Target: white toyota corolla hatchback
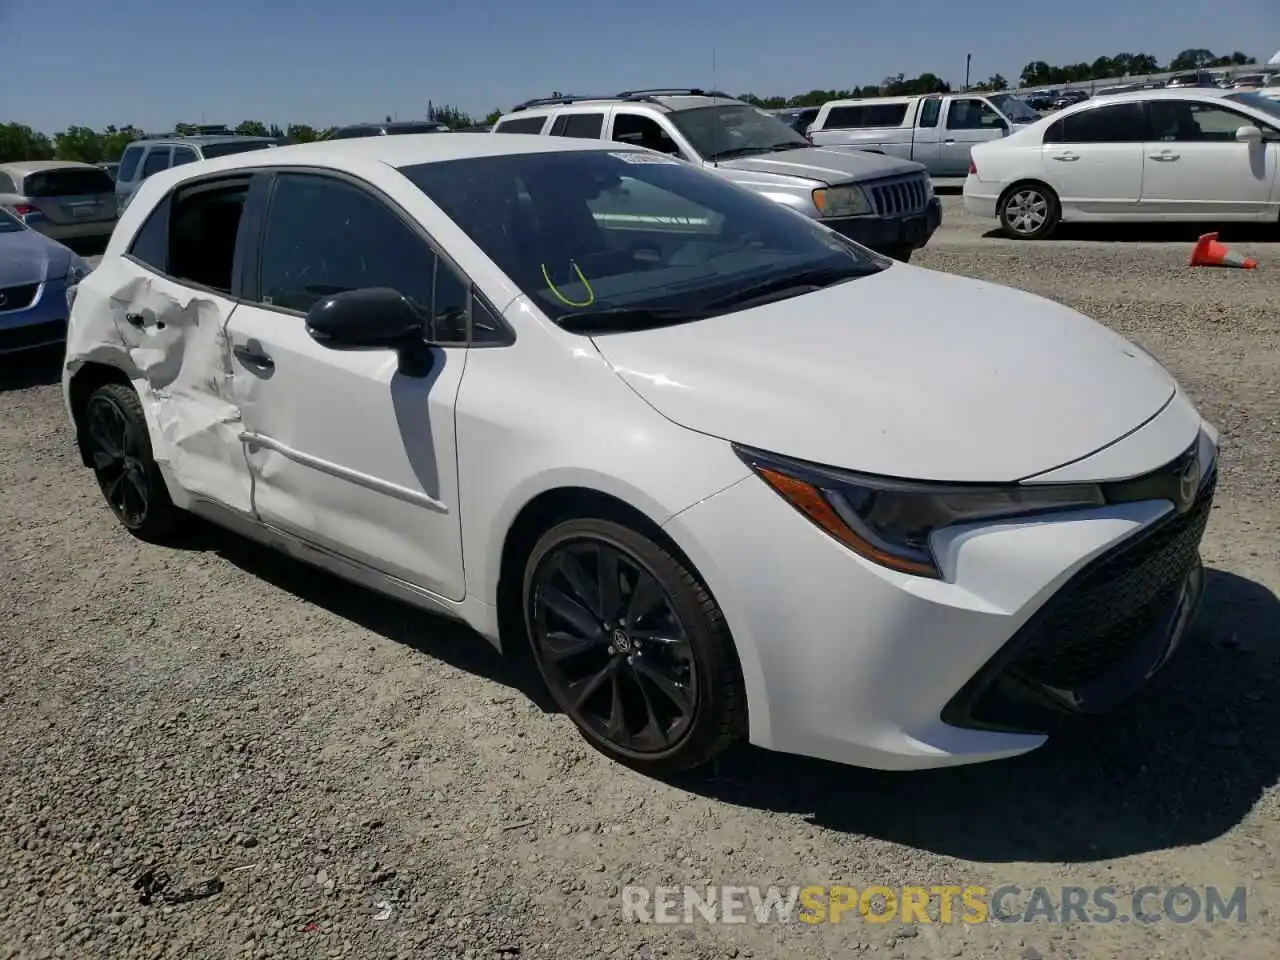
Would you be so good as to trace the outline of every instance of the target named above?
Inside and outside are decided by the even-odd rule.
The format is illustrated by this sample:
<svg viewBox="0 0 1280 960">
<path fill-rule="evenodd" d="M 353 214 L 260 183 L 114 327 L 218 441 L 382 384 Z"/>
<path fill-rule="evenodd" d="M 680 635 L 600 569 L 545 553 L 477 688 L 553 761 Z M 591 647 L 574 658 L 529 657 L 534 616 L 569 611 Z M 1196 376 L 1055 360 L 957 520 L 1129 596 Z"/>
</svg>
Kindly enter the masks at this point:
<svg viewBox="0 0 1280 960">
<path fill-rule="evenodd" d="M 656 773 L 696 766 L 739 737 L 767 748 L 885 769 L 919 768 L 1003 758 L 1037 748 L 1060 722 L 1113 707 L 1161 667 L 1183 637 L 1203 590 L 1199 548 L 1215 485 L 1216 434 L 1157 360 L 1081 314 L 1016 290 L 890 262 L 769 200 L 675 159 L 622 144 L 549 137 L 429 134 L 293 146 L 192 164 L 150 177 L 122 218 L 99 267 L 75 288 L 63 388 L 82 456 L 119 521 L 138 538 L 161 541 L 186 514 L 200 515 L 386 594 L 460 619 L 506 650 L 528 644 L 551 692 L 588 739 L 611 756 Z"/>
</svg>

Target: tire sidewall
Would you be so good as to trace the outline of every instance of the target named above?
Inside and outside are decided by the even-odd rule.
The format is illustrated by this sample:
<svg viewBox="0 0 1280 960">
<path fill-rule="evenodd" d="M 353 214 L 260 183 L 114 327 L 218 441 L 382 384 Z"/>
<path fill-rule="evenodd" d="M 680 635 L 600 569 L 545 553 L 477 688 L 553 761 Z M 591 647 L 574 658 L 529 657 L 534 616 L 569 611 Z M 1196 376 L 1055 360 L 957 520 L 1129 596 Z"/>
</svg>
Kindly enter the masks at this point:
<svg viewBox="0 0 1280 960">
<path fill-rule="evenodd" d="M 153 453 L 148 425 L 136 392 L 122 384 L 110 383 L 98 387 L 89 397 L 84 408 L 86 419 L 94 404 L 106 402 L 115 407 L 122 417 L 139 454 L 148 486 L 148 505 L 142 522 L 134 526 L 125 523 L 123 518 L 112 509 L 112 513 L 126 530 L 144 540 L 160 539 L 170 532 L 176 520 L 176 509 L 173 505 L 164 479 Z M 101 489 L 101 482 L 95 469 L 94 473 Z"/>
<path fill-rule="evenodd" d="M 1011 238 L 1021 240 L 1036 240 L 1045 238 L 1055 230 L 1061 217 L 1058 199 L 1053 191 L 1044 185 L 1036 183 L 1020 183 L 1009 189 L 1000 197 L 998 215 L 1004 232 Z M 1014 196 L 1025 191 L 1034 191 L 1046 200 L 1047 212 L 1045 221 L 1032 233 L 1022 233 L 1013 229 L 1008 214 L 1008 207 Z"/>
</svg>

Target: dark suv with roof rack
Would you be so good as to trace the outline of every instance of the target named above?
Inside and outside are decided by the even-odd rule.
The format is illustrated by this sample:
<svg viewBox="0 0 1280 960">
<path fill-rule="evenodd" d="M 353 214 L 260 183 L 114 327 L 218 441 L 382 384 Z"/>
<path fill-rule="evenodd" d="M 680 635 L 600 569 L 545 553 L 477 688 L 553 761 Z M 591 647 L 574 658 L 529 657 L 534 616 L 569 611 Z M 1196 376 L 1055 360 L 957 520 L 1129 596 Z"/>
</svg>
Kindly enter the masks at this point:
<svg viewBox="0 0 1280 960">
<path fill-rule="evenodd" d="M 499 118 L 492 134 L 523 133 L 614 141 L 649 148 L 704 168 L 763 195 L 877 251 L 906 262 L 914 250 L 925 246 L 941 221 L 941 207 L 923 164 L 855 149 L 818 147 L 768 111 L 719 92 L 692 88 L 631 90 L 611 96 L 562 95 L 526 101 Z"/>
</svg>

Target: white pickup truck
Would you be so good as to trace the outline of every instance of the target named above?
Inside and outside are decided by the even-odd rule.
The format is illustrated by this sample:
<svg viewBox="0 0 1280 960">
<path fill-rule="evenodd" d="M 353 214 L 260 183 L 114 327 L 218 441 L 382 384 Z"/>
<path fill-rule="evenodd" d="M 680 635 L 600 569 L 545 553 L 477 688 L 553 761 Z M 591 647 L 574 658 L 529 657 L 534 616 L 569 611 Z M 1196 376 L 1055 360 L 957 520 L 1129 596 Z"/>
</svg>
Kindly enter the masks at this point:
<svg viewBox="0 0 1280 960">
<path fill-rule="evenodd" d="M 1041 118 L 1038 113 L 1010 93 L 989 94 L 937 94 L 918 96 L 839 100 L 825 102 L 806 134 L 816 146 L 870 151 L 920 162 L 933 177 L 959 177 L 967 175 L 972 144 L 1002 137 Z"/>
</svg>

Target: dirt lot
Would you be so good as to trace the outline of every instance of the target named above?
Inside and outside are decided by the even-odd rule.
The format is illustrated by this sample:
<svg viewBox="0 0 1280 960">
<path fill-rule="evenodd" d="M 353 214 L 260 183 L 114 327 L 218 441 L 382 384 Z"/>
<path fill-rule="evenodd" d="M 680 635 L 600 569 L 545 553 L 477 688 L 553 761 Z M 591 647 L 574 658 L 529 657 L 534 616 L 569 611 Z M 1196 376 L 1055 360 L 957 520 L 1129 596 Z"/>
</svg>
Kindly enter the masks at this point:
<svg viewBox="0 0 1280 960">
<path fill-rule="evenodd" d="M 1022 287 L 1083 309 L 1156 353 L 1222 429 L 1225 450 L 1219 500 L 1205 539 L 1211 586 L 1190 647 L 1146 695 L 1119 715 L 1020 760 L 946 772 L 888 776 L 741 749 L 710 774 L 675 783 L 652 782 L 607 762 L 585 746 L 563 717 L 543 710 L 529 683 L 463 630 L 374 597 L 212 530 L 182 549 L 142 547 L 116 526 L 72 451 L 53 362 L 10 364 L 0 413 L 0 791 L 0 957 L 132 958 L 187 957 L 735 957 L 1274 958 L 1280 935 L 1280 740 L 1276 735 L 1280 642 L 1280 244 L 1248 232 L 1233 243 L 1264 263 L 1260 271 L 1190 271 L 1185 263 L 1194 235 L 1080 234 L 1033 245 L 993 239 L 948 196 L 945 222 L 919 264 Z M 620 885 L 705 883 L 1115 886 L 1121 899 L 1140 886 L 1247 887 L 1246 923 L 964 924 L 719 925 L 663 926 L 621 922 Z M 170 891 L 218 876 L 222 890 L 192 902 L 141 904 L 133 883 L 149 867 L 171 874 Z"/>
</svg>

